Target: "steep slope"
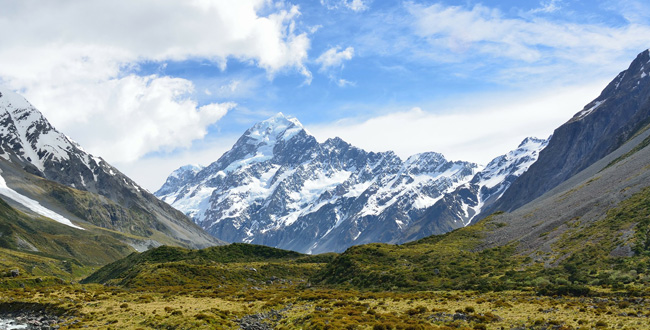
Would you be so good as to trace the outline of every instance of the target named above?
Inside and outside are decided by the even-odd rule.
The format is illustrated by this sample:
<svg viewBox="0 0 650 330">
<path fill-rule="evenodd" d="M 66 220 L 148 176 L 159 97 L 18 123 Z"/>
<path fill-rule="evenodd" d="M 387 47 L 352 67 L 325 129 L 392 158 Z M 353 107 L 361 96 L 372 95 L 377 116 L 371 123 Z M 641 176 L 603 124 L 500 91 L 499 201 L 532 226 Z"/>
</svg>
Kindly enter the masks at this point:
<svg viewBox="0 0 650 330">
<path fill-rule="evenodd" d="M 338 138 L 319 143 L 302 126 L 296 119 L 279 114 L 253 126 L 220 159 L 198 172 L 177 170 L 156 194 L 191 217 L 206 230 L 221 239 L 231 242 L 247 242 L 313 253 L 343 250 L 351 245 L 377 241 L 390 241 L 427 207 L 434 204 L 445 193 L 470 180 L 477 166 L 466 162 L 450 162 L 438 153 L 426 153 L 413 156 L 404 162 L 392 152 L 374 153 L 356 148 Z M 175 179 L 182 176 L 188 179 L 182 187 Z"/>
<path fill-rule="evenodd" d="M 0 248 L 27 252 L 56 260 L 68 260 L 79 267 L 83 265 L 100 266 L 126 256 L 134 251 L 129 245 L 119 240 L 119 235 L 93 228 L 81 231 L 45 218 L 33 218 L 16 210 L 0 199 Z M 36 275 L 47 272 L 49 265 L 34 265 L 28 268 L 16 262 L 15 267 L 25 273 L 32 273 Z M 5 262 L 6 254 L 1 253 Z"/>
<path fill-rule="evenodd" d="M 528 204 L 510 213 L 499 214 L 493 219 L 508 225 L 495 231 L 486 238 L 485 246 L 493 246 L 516 241 L 522 253 L 535 253 L 535 259 L 548 263 L 554 263 L 570 254 L 571 250 L 559 252 L 558 245 L 574 248 L 578 245 L 603 244 L 602 238 L 585 238 L 588 234 L 596 236 L 622 234 L 615 239 L 616 254 L 621 254 L 627 256 L 634 255 L 632 249 L 635 238 L 634 233 L 641 229 L 638 225 L 639 218 L 629 224 L 625 211 L 613 211 L 632 200 L 637 199 L 642 210 L 637 212 L 643 218 L 648 219 L 650 200 L 650 147 L 650 130 L 646 129 L 621 147 Z M 593 232 L 593 226 L 608 219 L 608 227 L 602 228 L 602 232 Z M 583 236 L 579 240 L 574 237 Z"/>
<path fill-rule="evenodd" d="M 537 159 L 541 150 L 545 148 L 548 143 L 549 139 L 526 138 L 516 149 L 495 158 L 482 170 L 475 175 L 471 181 L 458 187 L 454 191 L 447 194 L 433 205 L 427 209 L 422 217 L 413 223 L 400 239 L 396 241 L 401 243 L 411 241 L 428 236 L 448 232 L 449 228 L 441 228 L 440 224 L 454 221 L 467 225 L 480 216 L 482 211 L 488 208 L 506 192 L 512 183 L 530 167 Z"/>
<path fill-rule="evenodd" d="M 490 210 L 512 211 L 520 207 L 545 193 L 615 150 L 650 122 L 650 51 L 646 50 L 638 55 L 627 70 L 620 73 L 603 91 L 600 96 L 590 103 L 565 124 L 556 129 L 548 145 L 541 153 L 537 162 L 531 166 L 528 172 L 518 178 L 499 201 L 492 206 Z"/>
<path fill-rule="evenodd" d="M 156 198 L 102 159 L 87 153 L 81 147 L 53 128 L 40 112 L 22 97 L 8 90 L 0 89 L 0 174 L 4 183 L 2 198 L 12 206 L 30 214 L 47 215 L 42 212 L 52 212 L 49 217 L 62 220 L 74 220 L 72 226 L 88 228 L 90 224 L 139 237 L 139 242 L 129 242 L 139 248 L 168 244 L 190 247 L 203 247 L 218 244 L 217 240 L 204 232 L 183 214 Z"/>
</svg>

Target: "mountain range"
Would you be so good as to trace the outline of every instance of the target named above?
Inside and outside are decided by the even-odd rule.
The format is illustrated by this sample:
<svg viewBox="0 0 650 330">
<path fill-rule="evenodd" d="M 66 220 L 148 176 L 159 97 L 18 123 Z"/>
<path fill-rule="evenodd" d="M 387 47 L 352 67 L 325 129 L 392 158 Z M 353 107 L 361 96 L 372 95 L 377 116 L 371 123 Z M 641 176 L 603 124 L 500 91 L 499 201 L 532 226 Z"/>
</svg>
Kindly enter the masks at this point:
<svg viewBox="0 0 650 330">
<path fill-rule="evenodd" d="M 228 152 L 207 167 L 186 165 L 173 172 L 155 195 L 188 215 L 207 232 L 224 241 L 254 243 L 307 253 L 341 252 L 353 245 L 376 242 L 401 243 L 434 234 L 440 234 L 465 226 L 504 193 L 513 181 L 536 160 L 540 150 L 546 146 L 547 140 L 528 138 L 515 150 L 494 159 L 484 169 L 475 163 L 447 160 L 442 154 L 430 152 L 413 155 L 404 161 L 392 152 L 369 152 L 353 146 L 339 138 L 332 138 L 320 143 L 294 118 L 280 113 L 248 129 Z"/>
<path fill-rule="evenodd" d="M 496 158 L 483 168 L 473 163 L 447 160 L 440 154 L 432 152 L 414 155 L 403 161 L 392 152 L 367 152 L 353 146 L 338 138 L 329 139 L 321 143 L 308 133 L 297 119 L 280 114 L 250 127 L 228 152 L 207 167 L 185 166 L 173 172 L 155 195 L 188 215 L 206 231 L 224 241 L 255 243 L 307 253 L 340 252 L 354 245 L 376 242 L 403 243 L 431 235 L 440 234 L 465 226 L 496 211 L 513 211 L 541 196 L 620 147 L 650 122 L 647 80 L 650 69 L 650 58 L 645 50 L 602 91 L 601 95 L 587 105 L 546 140 L 526 138 L 517 149 Z"/>
</svg>

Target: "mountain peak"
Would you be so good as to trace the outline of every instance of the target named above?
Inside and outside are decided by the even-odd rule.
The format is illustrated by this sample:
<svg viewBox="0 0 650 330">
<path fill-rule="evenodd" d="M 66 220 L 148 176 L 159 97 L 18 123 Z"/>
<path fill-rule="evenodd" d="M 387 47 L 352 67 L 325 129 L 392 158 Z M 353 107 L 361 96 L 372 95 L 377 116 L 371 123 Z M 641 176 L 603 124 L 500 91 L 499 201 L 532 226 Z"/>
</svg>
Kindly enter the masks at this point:
<svg viewBox="0 0 650 330">
<path fill-rule="evenodd" d="M 252 143 L 269 142 L 274 141 L 279 139 L 288 140 L 296 134 L 305 129 L 300 122 L 294 117 L 290 116 L 285 116 L 281 111 L 279 113 L 268 119 L 256 124 L 247 131 L 245 135 L 253 140 Z"/>
<path fill-rule="evenodd" d="M 4 108 L 7 112 L 10 104 L 12 108 L 33 108 L 33 106 L 22 96 L 12 91 L 5 88 L 0 87 L 0 108 Z"/>
<path fill-rule="evenodd" d="M 172 173 L 173 176 L 178 177 L 186 173 L 193 173 L 195 174 L 204 168 L 205 167 L 200 165 L 194 164 L 189 164 L 180 167 L 174 171 Z"/>
<path fill-rule="evenodd" d="M 300 121 L 296 117 L 288 115 L 284 115 L 282 112 L 278 112 L 277 114 L 265 120 L 260 122 L 253 126 L 254 127 L 258 126 L 263 127 L 271 127 L 284 128 L 295 127 L 304 128 Z"/>
<path fill-rule="evenodd" d="M 594 112 L 599 112 L 602 107 L 607 108 L 616 107 L 616 102 L 609 104 L 618 99 L 627 97 L 630 92 L 637 94 L 642 90 L 647 89 L 650 84 L 650 50 L 645 50 L 637 55 L 637 56 L 631 63 L 628 69 L 621 72 L 611 81 L 598 97 L 588 104 L 569 121 L 570 122 L 582 120 Z"/>
<path fill-rule="evenodd" d="M 521 148 L 526 146 L 527 145 L 538 145 L 546 142 L 551 139 L 542 139 L 535 137 L 527 137 L 519 144 L 518 148 Z"/>
<path fill-rule="evenodd" d="M 617 75 L 607 86 L 598 97 L 588 104 L 572 118 L 554 131 L 553 136 L 535 164 L 514 183 L 497 203 L 493 206 L 492 210 L 513 211 L 556 187 L 620 147 L 631 138 L 644 129 L 650 117 L 650 50 L 644 50 L 632 62 L 628 68 Z"/>
</svg>

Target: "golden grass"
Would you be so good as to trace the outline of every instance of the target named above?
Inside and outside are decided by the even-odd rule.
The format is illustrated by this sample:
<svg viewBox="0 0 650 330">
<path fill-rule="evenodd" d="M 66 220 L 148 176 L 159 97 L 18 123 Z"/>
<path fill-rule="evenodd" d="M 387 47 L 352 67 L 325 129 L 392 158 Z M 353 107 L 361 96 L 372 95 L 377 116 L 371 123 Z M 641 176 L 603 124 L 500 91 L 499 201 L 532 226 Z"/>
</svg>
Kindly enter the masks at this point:
<svg viewBox="0 0 650 330">
<path fill-rule="evenodd" d="M 492 293 L 480 293 L 468 291 L 397 293 L 391 292 L 364 292 L 345 290 L 304 288 L 302 284 L 287 285 L 269 285 L 254 288 L 250 286 L 212 288 L 186 293 L 177 293 L 172 290 L 137 291 L 99 285 L 69 285 L 38 288 L 5 289 L 0 296 L 0 304 L 11 302 L 50 304 L 70 310 L 76 316 L 60 329 L 68 329 L 85 327 L 102 329 L 239 329 L 238 320 L 247 315 L 277 311 L 281 317 L 269 322 L 278 329 L 510 329 L 515 327 L 540 328 L 554 326 L 558 329 L 590 329 L 594 328 L 649 329 L 650 302 L 610 292 L 602 292 L 600 297 L 541 297 L 527 292 L 515 291 Z"/>
</svg>

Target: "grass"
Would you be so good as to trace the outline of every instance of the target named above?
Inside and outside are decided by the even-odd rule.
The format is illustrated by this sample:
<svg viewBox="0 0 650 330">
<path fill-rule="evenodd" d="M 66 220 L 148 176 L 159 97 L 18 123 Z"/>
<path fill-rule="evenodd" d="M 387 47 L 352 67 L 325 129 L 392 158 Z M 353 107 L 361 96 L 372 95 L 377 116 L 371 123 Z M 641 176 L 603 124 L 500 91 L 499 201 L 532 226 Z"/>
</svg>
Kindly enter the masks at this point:
<svg viewBox="0 0 650 330">
<path fill-rule="evenodd" d="M 599 297 L 545 297 L 519 291 L 510 291 L 481 293 L 473 291 L 370 292 L 366 291 L 319 288 L 305 288 L 299 284 L 283 286 L 268 286 L 255 291 L 247 287 L 233 288 L 215 288 L 207 295 L 150 290 L 138 291 L 92 284 L 82 285 L 58 285 L 46 287 L 5 290 L 0 298 L 0 310 L 10 305 L 37 309 L 42 306 L 57 315 L 66 315 L 62 329 L 81 328 L 120 329 L 240 329 L 239 323 L 242 319 L 259 320 L 279 329 L 509 329 L 517 327 L 529 329 L 591 329 L 599 327 L 625 329 L 647 329 L 650 304 L 647 299 L 630 298 L 611 291 L 602 292 Z"/>
<path fill-rule="evenodd" d="M 460 289 L 481 290 L 507 289 L 506 283 L 499 279 L 508 272 L 516 269 L 526 258 L 514 255 L 515 247 L 511 245 L 478 251 L 477 250 L 486 231 L 489 231 L 504 225 L 493 222 L 492 218 L 487 218 L 478 224 L 438 236 L 434 236 L 399 246 L 384 244 L 370 244 L 352 247 L 337 257 L 313 278 L 314 282 L 326 285 L 336 285 L 345 287 L 380 290 L 447 290 Z"/>
</svg>

